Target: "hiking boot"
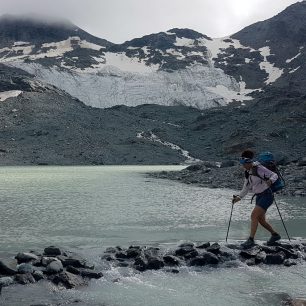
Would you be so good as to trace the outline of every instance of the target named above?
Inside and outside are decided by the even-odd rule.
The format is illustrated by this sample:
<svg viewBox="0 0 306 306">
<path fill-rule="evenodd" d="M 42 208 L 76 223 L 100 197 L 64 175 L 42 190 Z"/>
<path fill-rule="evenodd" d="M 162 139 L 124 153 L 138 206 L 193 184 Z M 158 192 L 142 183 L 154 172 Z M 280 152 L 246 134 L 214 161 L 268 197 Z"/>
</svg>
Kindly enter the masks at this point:
<svg viewBox="0 0 306 306">
<path fill-rule="evenodd" d="M 271 245 L 280 240 L 281 238 L 281 237 L 278 233 L 274 233 L 267 242 L 267 245 Z"/>
<path fill-rule="evenodd" d="M 245 242 L 240 245 L 245 249 L 247 249 L 253 247 L 255 244 L 254 239 L 250 237 L 245 241 Z"/>
</svg>

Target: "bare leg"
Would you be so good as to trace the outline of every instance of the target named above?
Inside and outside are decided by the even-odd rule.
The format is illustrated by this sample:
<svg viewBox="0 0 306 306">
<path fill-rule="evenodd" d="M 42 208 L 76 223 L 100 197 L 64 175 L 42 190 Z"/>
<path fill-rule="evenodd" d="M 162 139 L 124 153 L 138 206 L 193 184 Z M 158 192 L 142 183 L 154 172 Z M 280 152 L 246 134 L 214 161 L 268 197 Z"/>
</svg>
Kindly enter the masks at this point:
<svg viewBox="0 0 306 306">
<path fill-rule="evenodd" d="M 272 234 L 275 234 L 276 233 L 274 229 L 272 227 L 266 220 L 265 216 L 264 214 L 261 218 L 260 216 L 258 220 L 261 225 Z"/>
<path fill-rule="evenodd" d="M 256 233 L 259 221 L 259 219 L 262 219 L 265 215 L 266 211 L 262 208 L 256 205 L 251 214 L 251 226 L 250 237 L 253 238 L 254 238 Z"/>
</svg>

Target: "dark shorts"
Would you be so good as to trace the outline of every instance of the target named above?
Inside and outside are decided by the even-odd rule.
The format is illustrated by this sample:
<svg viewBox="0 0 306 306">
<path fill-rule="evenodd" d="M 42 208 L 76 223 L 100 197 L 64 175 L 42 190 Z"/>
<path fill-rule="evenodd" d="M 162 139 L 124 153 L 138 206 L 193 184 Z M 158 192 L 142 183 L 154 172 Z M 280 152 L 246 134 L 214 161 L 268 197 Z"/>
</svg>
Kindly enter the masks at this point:
<svg viewBox="0 0 306 306">
<path fill-rule="evenodd" d="M 266 211 L 272 204 L 274 200 L 274 197 L 272 191 L 269 189 L 268 189 L 261 193 L 256 195 L 256 206 L 258 206 L 262 208 Z"/>
</svg>

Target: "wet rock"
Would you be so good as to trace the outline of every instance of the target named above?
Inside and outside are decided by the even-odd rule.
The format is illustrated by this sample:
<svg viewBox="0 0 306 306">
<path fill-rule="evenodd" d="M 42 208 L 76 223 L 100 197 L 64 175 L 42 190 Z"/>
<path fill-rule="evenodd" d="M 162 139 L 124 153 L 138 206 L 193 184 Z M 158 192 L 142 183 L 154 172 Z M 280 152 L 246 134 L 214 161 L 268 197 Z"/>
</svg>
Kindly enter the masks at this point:
<svg viewBox="0 0 306 306">
<path fill-rule="evenodd" d="M 81 273 L 81 271 L 79 269 L 72 266 L 67 266 L 66 269 L 66 271 L 76 275 L 80 275 Z"/>
<path fill-rule="evenodd" d="M 128 257 L 126 253 L 124 252 L 119 252 L 115 254 L 115 257 L 119 259 L 127 259 Z"/>
<path fill-rule="evenodd" d="M 57 247 L 53 246 L 50 246 L 44 249 L 44 255 L 51 256 L 57 256 L 62 254 L 61 250 Z"/>
<path fill-rule="evenodd" d="M 257 257 L 256 256 L 260 251 L 261 250 L 257 247 L 254 248 L 245 250 L 242 250 L 239 255 L 243 258 L 248 259 L 253 258 Z"/>
<path fill-rule="evenodd" d="M 178 256 L 182 256 L 186 255 L 186 254 L 191 252 L 195 250 L 193 245 L 188 245 L 184 246 L 179 248 L 180 249 L 175 250 L 175 255 Z"/>
<path fill-rule="evenodd" d="M 199 255 L 199 252 L 198 251 L 194 249 L 194 250 L 191 251 L 183 255 L 183 256 L 185 259 L 185 260 L 193 258 Z"/>
<path fill-rule="evenodd" d="M 130 247 L 126 252 L 127 259 L 128 258 L 135 258 L 139 256 L 140 256 L 141 252 L 142 252 L 140 248 L 134 247 Z"/>
<path fill-rule="evenodd" d="M 72 266 L 78 268 L 92 268 L 87 265 L 86 260 L 78 256 L 72 256 L 66 257 L 58 256 L 57 258 L 61 261 L 64 267 L 68 266 Z"/>
<path fill-rule="evenodd" d="M 23 263 L 19 265 L 17 269 L 18 273 L 23 274 L 32 273 L 34 272 L 34 268 L 31 264 L 27 263 Z"/>
<path fill-rule="evenodd" d="M 193 266 L 202 266 L 210 264 L 212 264 L 214 265 L 219 263 L 219 259 L 218 258 L 215 254 L 208 252 L 207 252 L 203 254 L 198 256 L 190 261 L 190 265 Z"/>
<path fill-rule="evenodd" d="M 0 287 L 3 287 L 8 286 L 14 283 L 14 279 L 11 277 L 0 277 Z"/>
<path fill-rule="evenodd" d="M 91 278 L 98 279 L 102 277 L 103 277 L 103 273 L 101 272 L 94 271 L 92 270 L 85 269 L 81 270 L 80 274 L 82 277 Z"/>
<path fill-rule="evenodd" d="M 297 265 L 297 262 L 291 259 L 285 259 L 283 264 L 285 265 L 283 266 L 291 267 L 289 266 Z"/>
<path fill-rule="evenodd" d="M 63 285 L 65 288 L 70 289 L 85 285 L 86 283 L 80 276 L 67 272 L 62 272 L 57 275 L 54 276 L 52 280 L 56 285 Z"/>
<path fill-rule="evenodd" d="M 248 259 L 244 262 L 249 266 L 253 266 L 257 264 L 255 258 L 249 258 L 251 259 Z"/>
<path fill-rule="evenodd" d="M 267 254 L 264 262 L 267 264 L 274 265 L 278 265 L 283 264 L 284 261 L 286 257 L 284 253 L 282 252 L 278 252 L 280 253 L 268 254 Z"/>
<path fill-rule="evenodd" d="M 209 247 L 210 247 L 210 242 L 205 242 L 207 243 L 202 243 L 196 246 L 196 248 L 201 249 L 205 249 Z"/>
<path fill-rule="evenodd" d="M 59 261 L 59 259 L 55 257 L 42 257 L 41 260 L 41 265 L 45 267 L 47 267 L 51 262 L 55 261 Z"/>
<path fill-rule="evenodd" d="M 18 253 L 15 257 L 17 260 L 18 264 L 25 263 L 32 261 L 39 261 L 39 257 L 36 255 L 32 253 Z"/>
<path fill-rule="evenodd" d="M 153 270 L 157 270 L 162 268 L 164 267 L 164 263 L 160 258 L 156 258 L 152 257 L 154 258 L 149 258 L 148 261 L 147 265 L 147 269 Z"/>
<path fill-rule="evenodd" d="M 145 271 L 147 266 L 147 262 L 143 257 L 139 257 L 135 259 L 134 265 L 133 265 L 136 270 L 141 271 Z"/>
<path fill-rule="evenodd" d="M 16 274 L 15 279 L 16 282 L 23 285 L 27 284 L 34 283 L 36 282 L 35 278 L 29 273 L 25 273 L 27 274 Z"/>
<path fill-rule="evenodd" d="M 218 254 L 219 254 L 221 246 L 217 243 L 214 243 L 210 246 L 206 248 L 207 252 L 210 252 L 217 255 Z"/>
<path fill-rule="evenodd" d="M 166 265 L 175 266 L 179 265 L 180 263 L 179 259 L 176 257 L 171 255 L 167 255 L 163 257 L 163 260 Z"/>
<path fill-rule="evenodd" d="M 32 273 L 32 274 L 34 278 L 36 281 L 37 282 L 40 280 L 45 279 L 45 277 L 42 271 L 39 271 L 37 270 Z"/>
<path fill-rule="evenodd" d="M 0 262 L 0 275 L 6 275 L 10 276 L 11 275 L 15 275 L 17 272 L 17 261 L 13 259 L 1 259 Z"/>
<path fill-rule="evenodd" d="M 104 253 L 113 253 L 113 254 L 117 252 L 119 250 L 113 247 L 108 247 L 105 251 Z"/>
<path fill-rule="evenodd" d="M 260 251 L 260 252 L 256 254 L 255 261 L 256 264 L 263 263 L 265 261 L 266 257 L 266 253 L 264 251 Z"/>
<path fill-rule="evenodd" d="M 63 264 L 58 260 L 54 261 L 53 261 L 47 266 L 46 271 L 49 274 L 55 274 L 63 271 Z"/>
</svg>

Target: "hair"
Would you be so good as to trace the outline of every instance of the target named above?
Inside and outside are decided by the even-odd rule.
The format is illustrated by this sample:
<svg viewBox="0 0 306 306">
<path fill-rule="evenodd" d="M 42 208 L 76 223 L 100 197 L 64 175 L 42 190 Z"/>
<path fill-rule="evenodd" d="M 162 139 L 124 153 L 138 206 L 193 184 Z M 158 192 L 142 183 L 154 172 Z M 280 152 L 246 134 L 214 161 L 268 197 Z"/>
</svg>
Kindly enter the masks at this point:
<svg viewBox="0 0 306 306">
<path fill-rule="evenodd" d="M 243 151 L 241 155 L 241 157 L 252 159 L 253 159 L 255 154 L 254 153 L 252 150 L 248 149 L 247 149 Z"/>
</svg>

